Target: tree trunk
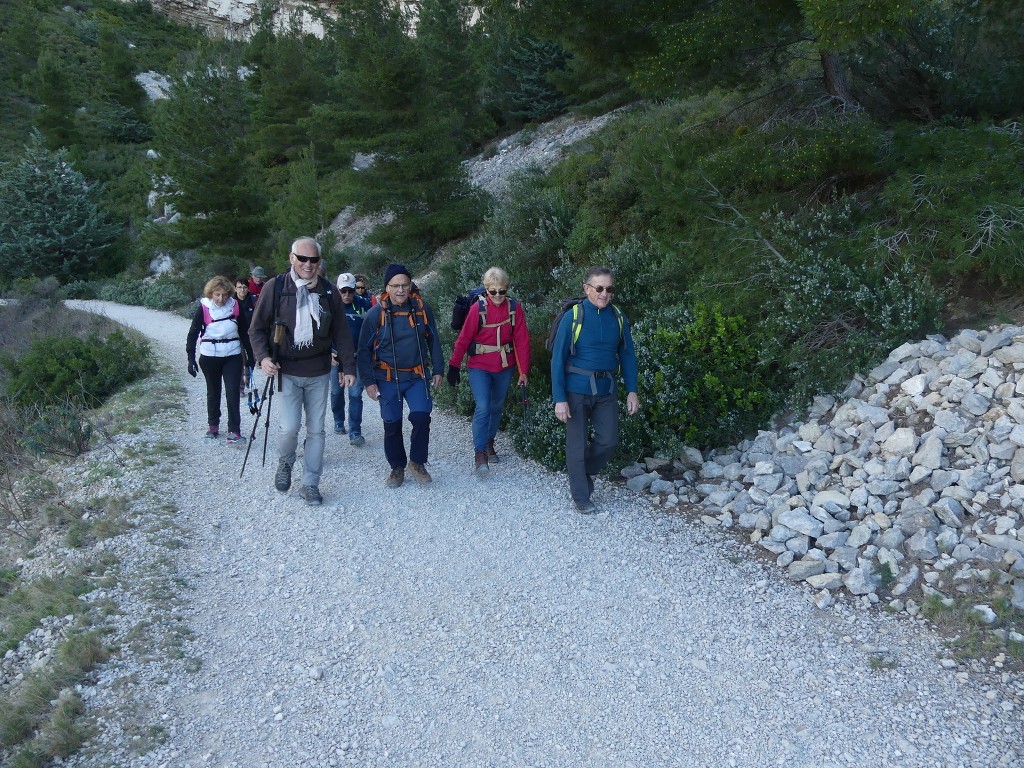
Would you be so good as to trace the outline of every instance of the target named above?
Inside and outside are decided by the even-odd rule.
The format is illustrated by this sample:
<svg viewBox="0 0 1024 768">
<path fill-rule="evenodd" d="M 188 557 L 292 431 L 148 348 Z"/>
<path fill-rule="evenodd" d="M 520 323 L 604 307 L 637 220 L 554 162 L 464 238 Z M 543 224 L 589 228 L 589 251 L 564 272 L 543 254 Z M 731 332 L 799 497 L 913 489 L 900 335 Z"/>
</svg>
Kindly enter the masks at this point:
<svg viewBox="0 0 1024 768">
<path fill-rule="evenodd" d="M 850 92 L 842 59 L 838 54 L 822 50 L 820 54 L 824 81 L 826 89 L 831 96 L 841 103 L 844 108 L 851 108 L 855 109 L 860 106 Z"/>
</svg>

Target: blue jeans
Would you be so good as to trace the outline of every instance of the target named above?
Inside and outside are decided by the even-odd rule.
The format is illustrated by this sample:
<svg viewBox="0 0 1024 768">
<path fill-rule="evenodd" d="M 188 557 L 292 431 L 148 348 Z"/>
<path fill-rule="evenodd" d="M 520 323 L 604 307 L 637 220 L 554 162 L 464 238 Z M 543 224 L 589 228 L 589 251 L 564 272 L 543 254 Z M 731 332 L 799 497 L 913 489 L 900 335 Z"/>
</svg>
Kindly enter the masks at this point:
<svg viewBox="0 0 1024 768">
<path fill-rule="evenodd" d="M 475 403 L 475 410 L 472 422 L 472 431 L 475 451 L 487 451 L 487 442 L 496 436 L 501 420 L 506 397 L 515 368 L 510 367 L 502 371 L 496 373 L 468 367 L 468 381 Z"/>
<path fill-rule="evenodd" d="M 379 402 L 384 428 L 384 445 L 385 457 L 392 468 L 406 467 L 408 459 L 421 465 L 427 462 L 429 443 L 429 427 L 431 419 L 432 401 L 427 383 L 422 377 L 401 382 L 376 380 L 379 394 Z M 409 406 L 409 420 L 412 426 L 408 456 L 405 449 L 402 432 L 403 401 Z"/>
<path fill-rule="evenodd" d="M 274 398 L 273 413 L 279 420 L 277 450 L 278 459 L 294 465 L 298 443 L 298 434 L 302 421 L 303 412 L 305 412 L 306 434 L 304 445 L 302 484 L 308 486 L 318 486 L 322 469 L 325 440 L 324 422 L 328 398 L 330 374 L 315 377 L 301 377 L 284 375 L 280 392 Z"/>
<path fill-rule="evenodd" d="M 357 373 L 353 387 L 347 388 L 347 393 L 349 416 L 348 430 L 351 435 L 360 435 L 363 409 L 363 402 L 362 398 L 363 386 Z M 345 397 L 343 397 L 343 389 L 338 381 L 339 367 L 332 365 L 330 395 L 331 407 L 335 425 L 345 427 Z"/>
</svg>

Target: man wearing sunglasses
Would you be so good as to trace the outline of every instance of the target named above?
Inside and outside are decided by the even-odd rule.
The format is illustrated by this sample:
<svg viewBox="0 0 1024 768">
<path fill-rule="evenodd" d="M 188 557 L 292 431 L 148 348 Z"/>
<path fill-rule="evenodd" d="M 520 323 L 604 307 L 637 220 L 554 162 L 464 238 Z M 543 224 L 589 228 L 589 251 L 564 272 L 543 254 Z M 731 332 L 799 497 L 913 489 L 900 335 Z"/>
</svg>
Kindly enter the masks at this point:
<svg viewBox="0 0 1024 768">
<path fill-rule="evenodd" d="M 566 462 L 572 499 L 578 511 L 587 515 L 598 511 L 591 498 L 594 486 L 593 479 L 606 465 L 618 443 L 618 405 L 616 391 L 617 378 L 621 372 L 627 392 L 626 404 L 629 416 L 638 413 L 638 366 L 628 322 L 622 312 L 611 304 L 615 290 L 611 271 L 603 267 L 593 267 L 588 271 L 583 285 L 584 299 L 561 319 L 553 343 L 551 365 L 552 393 L 556 418 L 566 424 Z M 592 424 L 593 436 L 588 442 L 588 431 Z"/>
<path fill-rule="evenodd" d="M 362 396 L 363 386 L 357 372 L 355 383 L 346 389 L 342 388 L 336 356 L 332 368 L 330 399 L 335 434 L 345 434 L 345 403 L 347 394 L 349 416 L 348 421 L 349 443 L 356 448 L 366 444 L 361 432 L 363 405 Z M 361 294 L 357 293 L 358 278 L 351 273 L 341 273 L 335 281 L 353 340 L 358 340 L 365 314 L 371 307 L 370 301 Z"/>
<path fill-rule="evenodd" d="M 283 493 L 290 489 L 303 412 L 306 420 L 301 496 L 311 506 L 323 503 L 319 488 L 325 440 L 325 417 L 330 385 L 331 353 L 334 348 L 341 368 L 340 383 L 349 388 L 355 381 L 354 345 L 338 291 L 317 274 L 321 259 L 319 244 L 313 238 L 303 237 L 293 242 L 289 258 L 291 270 L 267 282 L 256 307 L 249 333 L 255 357 L 264 374 L 269 377 L 281 374 L 279 405 L 273 412 L 279 417 L 275 487 Z M 271 342 L 276 326 L 283 326 L 284 338 L 278 348 L 277 363 L 271 358 Z"/>
</svg>

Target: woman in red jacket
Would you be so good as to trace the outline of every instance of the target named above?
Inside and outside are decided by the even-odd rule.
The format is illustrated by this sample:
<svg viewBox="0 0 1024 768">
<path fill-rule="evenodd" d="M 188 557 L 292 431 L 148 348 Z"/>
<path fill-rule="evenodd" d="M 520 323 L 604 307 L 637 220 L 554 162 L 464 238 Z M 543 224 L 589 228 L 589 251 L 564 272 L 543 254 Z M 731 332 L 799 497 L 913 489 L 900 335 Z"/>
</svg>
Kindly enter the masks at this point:
<svg viewBox="0 0 1024 768">
<path fill-rule="evenodd" d="M 482 474 L 489 471 L 489 462 L 498 462 L 494 441 L 501 419 L 506 396 L 515 368 L 519 371 L 518 383 L 525 386 L 530 365 L 529 335 L 522 306 L 508 296 L 509 277 L 501 268 L 493 267 L 486 271 L 482 280 L 485 292 L 470 310 L 456 342 L 450 359 L 447 380 L 453 386 L 459 385 L 461 360 L 468 354 L 468 380 L 476 405 L 472 425 L 475 454 L 475 471 Z"/>
</svg>

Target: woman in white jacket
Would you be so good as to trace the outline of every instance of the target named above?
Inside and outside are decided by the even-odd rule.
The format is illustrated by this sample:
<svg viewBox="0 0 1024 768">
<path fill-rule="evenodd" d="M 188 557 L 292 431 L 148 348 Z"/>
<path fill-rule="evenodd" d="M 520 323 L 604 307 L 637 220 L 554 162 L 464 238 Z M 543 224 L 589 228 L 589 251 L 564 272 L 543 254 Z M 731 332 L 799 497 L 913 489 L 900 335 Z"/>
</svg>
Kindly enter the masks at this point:
<svg viewBox="0 0 1024 768">
<path fill-rule="evenodd" d="M 233 295 L 232 283 L 224 276 L 215 276 L 204 286 L 204 295 L 197 308 L 187 337 L 188 373 L 194 377 L 201 368 L 206 380 L 207 392 L 208 430 L 205 437 L 216 439 L 219 435 L 220 409 L 222 382 L 227 404 L 227 444 L 241 442 L 239 394 L 243 365 L 252 366 L 253 355 L 248 336 L 248 318 Z M 196 360 L 197 342 L 199 354 L 198 365 Z"/>
</svg>

